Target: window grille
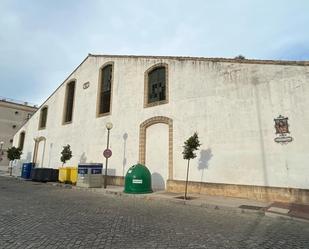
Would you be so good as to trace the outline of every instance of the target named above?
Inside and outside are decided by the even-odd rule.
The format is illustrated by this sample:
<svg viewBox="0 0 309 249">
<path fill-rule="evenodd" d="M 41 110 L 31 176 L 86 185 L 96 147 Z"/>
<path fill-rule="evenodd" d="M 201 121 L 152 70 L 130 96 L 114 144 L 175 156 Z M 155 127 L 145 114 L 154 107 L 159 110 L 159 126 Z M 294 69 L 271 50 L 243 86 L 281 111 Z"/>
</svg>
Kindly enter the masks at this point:
<svg viewBox="0 0 309 249">
<path fill-rule="evenodd" d="M 66 93 L 65 109 L 63 110 L 65 111 L 64 120 L 65 123 L 70 122 L 72 121 L 73 111 L 74 100 L 75 90 L 75 81 L 73 81 L 67 84 Z"/>
<path fill-rule="evenodd" d="M 150 72 L 149 71 L 148 78 L 148 103 L 151 103 L 164 100 L 166 99 L 166 71 L 165 67 L 158 67 L 160 68 L 156 68 Z"/>
<path fill-rule="evenodd" d="M 99 103 L 99 114 L 109 113 L 110 111 L 111 101 L 111 97 L 112 77 L 112 65 L 107 65 L 102 69 L 101 74 L 100 96 Z"/>
</svg>

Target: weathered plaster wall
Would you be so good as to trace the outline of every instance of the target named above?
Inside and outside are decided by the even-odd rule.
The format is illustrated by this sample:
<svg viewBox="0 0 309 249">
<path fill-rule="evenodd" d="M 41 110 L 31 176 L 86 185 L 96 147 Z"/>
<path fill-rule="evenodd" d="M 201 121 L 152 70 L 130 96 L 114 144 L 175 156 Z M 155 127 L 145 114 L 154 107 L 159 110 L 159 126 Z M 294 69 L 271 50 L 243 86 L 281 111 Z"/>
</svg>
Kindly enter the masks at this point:
<svg viewBox="0 0 309 249">
<path fill-rule="evenodd" d="M 106 134 L 105 123 L 110 121 L 114 124 L 110 140 L 113 155 L 109 162 L 110 174 L 122 176 L 130 166 L 139 160 L 139 127 L 142 122 L 155 116 L 164 116 L 173 119 L 173 180 L 185 180 L 186 163 L 182 158 L 183 142 L 196 130 L 199 134 L 202 145 L 196 159 L 192 160 L 190 168 L 190 181 L 282 187 L 288 187 L 309 189 L 309 135 L 306 129 L 309 125 L 309 67 L 305 66 L 208 61 L 188 59 L 171 59 L 139 57 L 100 57 L 90 56 L 70 77 L 66 82 L 76 78 L 76 88 L 73 119 L 72 124 L 62 125 L 62 117 L 65 89 L 65 83 L 43 104 L 49 106 L 46 130 L 38 130 L 39 111 L 34 115 L 15 136 L 14 145 L 18 143 L 19 132 L 26 130 L 23 160 L 31 160 L 35 137 L 46 136 L 46 146 L 43 165 L 47 167 L 60 167 L 60 153 L 63 145 L 70 144 L 73 152 L 73 157 L 67 165 L 76 165 L 80 162 L 105 162 L 101 153 L 106 146 Z M 169 102 L 163 105 L 144 108 L 144 71 L 158 63 L 168 63 Z M 105 62 L 114 61 L 114 77 L 111 115 L 97 118 L 96 109 L 99 69 Z M 289 117 L 291 135 L 295 140 L 287 145 L 281 145 L 274 142 L 275 132 L 273 119 L 280 114 Z M 83 83 L 90 81 L 90 87 L 83 90 Z M 157 141 L 159 147 L 161 141 Z"/>
</svg>

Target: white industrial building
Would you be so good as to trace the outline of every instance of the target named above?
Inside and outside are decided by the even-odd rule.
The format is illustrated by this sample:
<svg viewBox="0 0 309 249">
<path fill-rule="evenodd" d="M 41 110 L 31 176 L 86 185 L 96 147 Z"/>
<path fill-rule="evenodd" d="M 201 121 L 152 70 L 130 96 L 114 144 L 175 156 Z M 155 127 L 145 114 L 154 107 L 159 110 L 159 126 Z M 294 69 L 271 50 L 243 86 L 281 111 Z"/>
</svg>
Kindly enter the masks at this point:
<svg viewBox="0 0 309 249">
<path fill-rule="evenodd" d="M 109 161 L 109 169 L 110 181 L 116 184 L 122 184 L 124 175 L 129 167 L 138 162 L 145 164 L 152 173 L 153 188 L 177 192 L 183 191 L 187 163 L 182 156 L 184 141 L 196 131 L 199 135 L 202 145 L 196 159 L 191 161 L 189 180 L 189 192 L 204 193 L 267 200 L 292 201 L 309 204 L 309 62 L 183 57 L 93 55 L 89 54 L 85 59 L 51 95 L 27 123 L 23 125 L 14 137 L 14 145 L 18 146 L 21 134 L 25 134 L 22 159 L 19 163 L 34 161 L 38 167 L 48 167 L 57 168 L 61 166 L 60 153 L 63 145 L 70 144 L 74 155 L 67 165 L 76 166 L 80 163 L 106 163 L 102 153 L 106 147 L 107 137 L 106 122 L 112 122 L 113 127 L 110 133 L 110 147 L 113 153 Z"/>
</svg>

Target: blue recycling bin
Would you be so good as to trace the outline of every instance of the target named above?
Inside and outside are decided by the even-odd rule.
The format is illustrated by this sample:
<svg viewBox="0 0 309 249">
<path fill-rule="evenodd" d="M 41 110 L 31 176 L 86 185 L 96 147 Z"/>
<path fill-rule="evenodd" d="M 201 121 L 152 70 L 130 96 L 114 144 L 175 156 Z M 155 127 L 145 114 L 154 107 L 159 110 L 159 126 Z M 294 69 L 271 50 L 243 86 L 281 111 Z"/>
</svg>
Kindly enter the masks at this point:
<svg viewBox="0 0 309 249">
<path fill-rule="evenodd" d="M 35 164 L 33 163 L 23 163 L 22 168 L 22 170 L 21 177 L 25 179 L 30 179 L 31 177 L 31 172 L 34 167 Z"/>
</svg>

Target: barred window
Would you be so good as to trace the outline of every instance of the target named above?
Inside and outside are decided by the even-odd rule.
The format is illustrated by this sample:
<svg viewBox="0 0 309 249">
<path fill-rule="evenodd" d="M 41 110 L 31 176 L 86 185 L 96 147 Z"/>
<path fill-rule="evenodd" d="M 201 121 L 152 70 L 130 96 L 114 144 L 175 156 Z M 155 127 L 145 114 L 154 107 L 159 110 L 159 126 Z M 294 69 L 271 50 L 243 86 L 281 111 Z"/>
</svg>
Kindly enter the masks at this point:
<svg viewBox="0 0 309 249">
<path fill-rule="evenodd" d="M 48 107 L 46 106 L 47 107 L 43 107 L 40 112 L 39 127 L 39 129 L 43 129 L 46 128 L 47 119 Z"/>
<path fill-rule="evenodd" d="M 154 102 L 166 100 L 166 68 L 164 67 L 159 67 L 154 69 L 148 73 L 148 103 L 152 103 Z"/>
<path fill-rule="evenodd" d="M 111 65 L 107 65 L 101 69 L 100 87 L 99 90 L 99 103 L 98 114 L 105 114 L 110 112 L 111 106 L 111 100 L 112 80 L 112 74 L 113 66 Z"/>
<path fill-rule="evenodd" d="M 72 122 L 73 112 L 74 99 L 75 91 L 75 81 L 72 81 L 68 83 L 66 89 L 66 95 L 64 111 L 64 123 Z"/>
<path fill-rule="evenodd" d="M 19 146 L 18 147 L 22 150 L 23 150 L 25 137 L 25 132 L 24 131 L 20 133 L 19 140 Z"/>
</svg>

